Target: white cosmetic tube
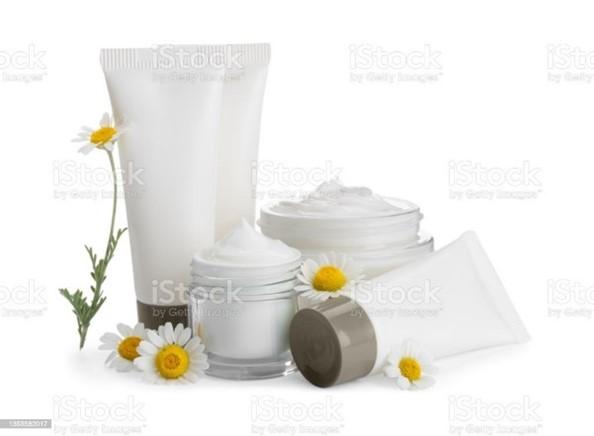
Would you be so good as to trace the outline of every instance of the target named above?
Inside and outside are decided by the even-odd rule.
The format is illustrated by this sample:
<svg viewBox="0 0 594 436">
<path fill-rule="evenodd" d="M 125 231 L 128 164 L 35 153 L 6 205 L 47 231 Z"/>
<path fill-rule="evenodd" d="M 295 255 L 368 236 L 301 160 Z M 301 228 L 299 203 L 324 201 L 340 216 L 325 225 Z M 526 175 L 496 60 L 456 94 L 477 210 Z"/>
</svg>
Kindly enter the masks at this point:
<svg viewBox="0 0 594 436">
<path fill-rule="evenodd" d="M 298 312 L 292 321 L 290 337 L 292 353 L 301 372 L 313 384 L 324 387 L 344 382 L 378 372 L 383 367 L 390 352 L 408 338 L 418 341 L 436 357 L 440 358 L 474 350 L 528 341 L 528 334 L 492 265 L 474 233 L 468 232 L 444 248 L 417 261 L 395 269 L 359 286 L 351 299 L 344 297 L 335 298 Z"/>
<path fill-rule="evenodd" d="M 216 221 L 216 240 L 220 239 L 233 230 L 243 219 L 253 226 L 255 217 L 255 198 L 258 152 L 262 106 L 270 54 L 270 46 L 266 44 L 233 45 L 230 56 L 234 61 L 226 72 L 218 141 L 218 164 Z"/>
<path fill-rule="evenodd" d="M 189 280 L 189 265 L 193 254 L 214 244 L 218 220 L 217 205 L 226 203 L 217 199 L 218 193 L 225 194 L 218 186 L 219 174 L 218 148 L 224 149 L 221 155 L 232 169 L 248 167 L 242 174 L 249 172 L 250 163 L 246 160 L 257 153 L 252 151 L 248 158 L 238 155 L 234 161 L 233 148 L 249 148 L 244 144 L 238 145 L 233 138 L 221 133 L 221 128 L 248 130 L 244 125 L 255 119 L 224 116 L 225 89 L 229 72 L 241 82 L 242 66 L 268 62 L 269 46 L 265 44 L 247 45 L 164 46 L 136 49 L 105 49 L 101 51 L 101 58 L 115 118 L 125 124 L 125 130 L 119 144 L 121 166 L 125 173 L 124 184 L 139 320 L 153 328 L 168 321 L 187 323 L 187 305 L 185 290 Z M 248 81 L 235 98 L 251 100 L 254 93 Z M 253 214 L 253 209 L 242 203 L 242 210 L 234 210 L 234 214 Z M 257 147 L 257 127 L 251 130 L 256 141 L 249 146 Z M 232 121 L 243 124 L 234 127 Z M 226 177 L 234 177 L 233 173 L 226 173 Z M 223 127 L 220 120 L 227 120 Z M 234 114 L 236 108 L 228 108 Z"/>
</svg>

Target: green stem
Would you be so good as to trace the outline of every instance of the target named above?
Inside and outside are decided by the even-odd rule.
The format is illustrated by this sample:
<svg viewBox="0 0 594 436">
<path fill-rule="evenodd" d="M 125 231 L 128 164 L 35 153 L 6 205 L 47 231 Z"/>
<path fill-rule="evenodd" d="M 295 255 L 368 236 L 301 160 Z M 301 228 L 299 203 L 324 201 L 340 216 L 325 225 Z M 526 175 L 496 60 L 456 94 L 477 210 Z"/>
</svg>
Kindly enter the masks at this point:
<svg viewBox="0 0 594 436">
<path fill-rule="evenodd" d="M 96 289 L 93 298 L 93 306 L 97 304 L 102 294 L 101 289 L 103 282 L 106 269 L 113 251 L 111 249 L 113 237 L 117 207 L 117 176 L 113 154 L 110 150 L 105 150 L 109 159 L 113 180 L 113 196 L 110 226 L 103 262 L 100 273 L 96 279 Z"/>
<path fill-rule="evenodd" d="M 85 344 L 87 334 L 88 330 L 88 325 L 83 326 L 82 324 L 79 328 L 79 335 L 80 339 L 79 344 L 79 349 L 82 350 Z"/>
<path fill-rule="evenodd" d="M 113 202 L 110 228 L 106 250 L 106 253 L 103 259 L 107 259 L 109 253 L 109 249 L 113 236 L 117 206 L 117 195 L 118 197 L 117 188 L 117 177 L 113 155 L 112 151 L 106 150 L 107 152 L 113 177 Z"/>
</svg>

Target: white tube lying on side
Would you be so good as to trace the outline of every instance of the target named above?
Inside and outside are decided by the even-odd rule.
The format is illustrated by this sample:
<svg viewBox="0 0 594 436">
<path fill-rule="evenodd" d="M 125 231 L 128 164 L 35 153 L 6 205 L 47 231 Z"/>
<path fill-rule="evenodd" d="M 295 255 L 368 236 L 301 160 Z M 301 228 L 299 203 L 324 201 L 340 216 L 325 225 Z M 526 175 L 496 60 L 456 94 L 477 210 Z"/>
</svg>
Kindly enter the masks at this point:
<svg viewBox="0 0 594 436">
<path fill-rule="evenodd" d="M 376 298 L 356 300 L 369 313 L 376 332 L 377 344 L 377 356 L 373 371 L 380 370 L 391 349 L 407 338 L 412 338 L 423 344 L 436 358 L 440 358 L 474 350 L 527 341 L 529 336 L 504 287 L 474 232 L 467 232 L 452 243 L 418 261 L 387 273 L 373 280 L 370 284 L 374 288 L 397 289 L 397 300 L 387 300 L 384 305 Z M 391 316 L 380 316 L 381 309 L 392 309 Z M 401 296 L 406 299 L 400 303 Z"/>
<path fill-rule="evenodd" d="M 313 307 L 300 310 L 293 319 L 290 333 L 291 349 L 297 365 L 304 376 L 315 385 L 326 387 L 375 373 L 382 369 L 390 353 L 408 339 L 416 340 L 438 358 L 485 348 L 528 341 L 529 336 L 492 265 L 474 233 L 468 232 L 444 248 L 417 261 L 395 269 L 358 286 L 351 298 L 341 297 L 330 299 Z"/>
</svg>

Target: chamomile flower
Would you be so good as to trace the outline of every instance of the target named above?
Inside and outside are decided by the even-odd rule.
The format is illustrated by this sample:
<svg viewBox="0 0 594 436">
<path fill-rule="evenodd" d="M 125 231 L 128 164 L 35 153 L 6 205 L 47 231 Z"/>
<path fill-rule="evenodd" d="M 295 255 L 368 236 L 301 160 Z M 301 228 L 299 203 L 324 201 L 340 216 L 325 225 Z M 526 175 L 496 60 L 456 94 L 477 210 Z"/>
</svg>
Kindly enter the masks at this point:
<svg viewBox="0 0 594 436">
<path fill-rule="evenodd" d="M 133 328 L 125 324 L 120 323 L 116 326 L 119 334 L 113 333 L 106 333 L 100 338 L 101 344 L 99 347 L 100 350 L 112 350 L 105 362 L 107 366 L 122 372 L 129 371 L 135 368 L 133 360 L 139 357 L 138 348 L 140 342 L 146 338 L 145 328 L 143 324 L 139 323 Z"/>
<path fill-rule="evenodd" d="M 398 387 L 405 390 L 420 389 L 424 389 L 431 386 L 435 383 L 435 379 L 427 374 L 435 374 L 438 370 L 433 364 L 433 357 L 417 343 L 409 339 L 403 342 L 399 349 L 395 349 L 388 357 L 386 366 L 384 368 L 384 374 L 388 377 L 396 379 L 396 383 Z"/>
<path fill-rule="evenodd" d="M 115 120 L 107 113 L 104 114 L 99 123 L 100 127 L 96 129 L 84 126 L 81 130 L 77 137 L 72 140 L 74 142 L 86 142 L 78 151 L 86 155 L 96 148 L 112 151 L 116 142 L 119 138 L 123 130 L 122 126 L 116 126 Z"/>
<path fill-rule="evenodd" d="M 207 357 L 204 351 L 205 347 L 198 336 L 191 337 L 191 328 L 184 328 L 180 322 L 174 329 L 170 321 L 163 326 L 159 327 L 157 331 L 147 330 L 147 339 L 141 342 L 138 349 L 140 356 L 134 360 L 135 365 L 145 373 L 147 380 L 157 383 L 172 383 L 177 382 L 182 383 L 195 382 L 204 372 L 208 367 Z"/>
<path fill-rule="evenodd" d="M 296 291 L 305 291 L 301 296 L 316 301 L 322 301 L 343 295 L 349 295 L 355 283 L 363 278 L 361 270 L 353 260 L 344 254 L 332 252 L 328 254 L 323 254 L 319 257 L 319 261 L 312 259 L 307 259 L 302 263 L 300 272 L 297 277 L 302 284 L 296 286 Z"/>
</svg>

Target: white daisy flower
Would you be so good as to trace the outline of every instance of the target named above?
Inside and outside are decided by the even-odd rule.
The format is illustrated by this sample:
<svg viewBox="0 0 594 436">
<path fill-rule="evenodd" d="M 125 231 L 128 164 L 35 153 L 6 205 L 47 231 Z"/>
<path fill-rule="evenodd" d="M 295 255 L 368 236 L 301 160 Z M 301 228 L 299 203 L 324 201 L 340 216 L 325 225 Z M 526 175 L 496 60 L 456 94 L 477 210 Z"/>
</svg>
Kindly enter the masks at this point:
<svg viewBox="0 0 594 436">
<path fill-rule="evenodd" d="M 430 387 L 435 383 L 435 379 L 427 374 L 433 374 L 437 373 L 437 368 L 433 364 L 433 359 L 430 353 L 425 350 L 417 343 L 409 339 L 402 343 L 399 349 L 395 349 L 390 355 L 384 368 L 384 373 L 387 377 L 396 378 L 396 383 L 398 387 L 405 390 L 418 389 L 424 389 Z"/>
<path fill-rule="evenodd" d="M 170 322 L 160 326 L 157 331 L 147 330 L 147 340 L 142 341 L 138 348 L 140 356 L 134 362 L 136 366 L 144 372 L 148 380 L 157 383 L 167 383 L 178 382 L 182 383 L 195 382 L 204 372 L 208 367 L 207 357 L 204 351 L 205 347 L 198 336 L 191 337 L 191 328 L 186 328 L 180 323 L 174 328 Z"/>
<path fill-rule="evenodd" d="M 112 151 L 116 142 L 119 138 L 123 131 L 123 126 L 116 126 L 115 120 L 107 113 L 104 114 L 99 123 L 100 127 L 95 129 L 85 126 L 82 127 L 80 132 L 77 137 L 72 140 L 72 142 L 86 142 L 78 151 L 86 155 L 96 148 Z"/>
<path fill-rule="evenodd" d="M 342 295 L 349 295 L 355 283 L 363 278 L 360 267 L 350 258 L 344 254 L 331 252 L 320 256 L 318 261 L 311 259 L 307 259 L 302 263 L 300 272 L 297 277 L 302 284 L 295 287 L 297 291 L 306 291 L 300 296 L 316 301 L 322 301 Z"/>
<path fill-rule="evenodd" d="M 140 355 L 137 349 L 142 340 L 146 338 L 145 328 L 143 324 L 139 323 L 133 328 L 125 324 L 120 323 L 116 326 L 119 334 L 113 333 L 106 333 L 100 338 L 101 344 L 99 347 L 100 350 L 112 350 L 105 362 L 107 366 L 122 372 L 129 371 L 135 368 L 134 361 Z"/>
</svg>

